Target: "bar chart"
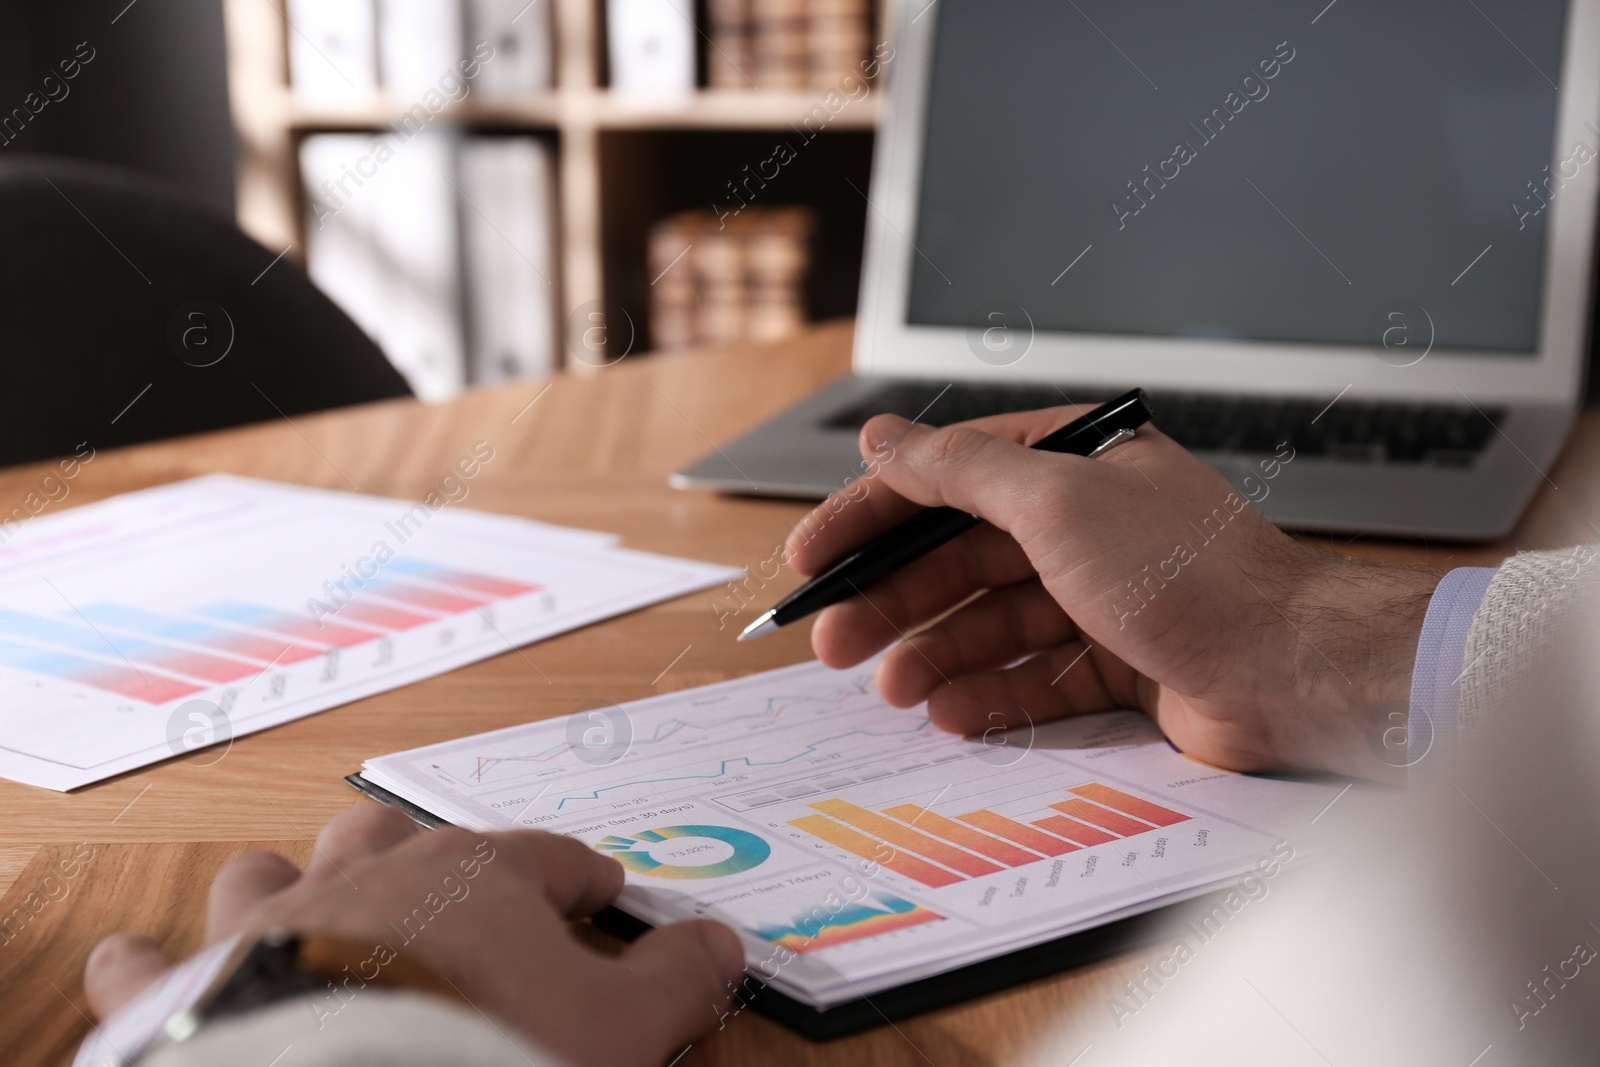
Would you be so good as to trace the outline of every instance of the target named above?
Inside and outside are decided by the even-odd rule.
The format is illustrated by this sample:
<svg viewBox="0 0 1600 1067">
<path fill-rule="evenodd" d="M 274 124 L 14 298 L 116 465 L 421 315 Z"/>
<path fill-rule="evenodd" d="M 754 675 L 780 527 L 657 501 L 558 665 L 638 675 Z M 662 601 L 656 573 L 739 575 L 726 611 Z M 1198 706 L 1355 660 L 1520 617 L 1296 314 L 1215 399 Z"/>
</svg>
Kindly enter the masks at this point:
<svg viewBox="0 0 1600 1067">
<path fill-rule="evenodd" d="M 216 475 L 152 488 L 38 518 L 0 549 L 0 776 L 63 790 L 189 751 L 191 701 L 230 739 L 453 670 L 568 630 L 724 580 L 738 573 L 728 568 L 624 549 L 610 535 L 432 504 L 375 498 Z"/>
<path fill-rule="evenodd" d="M 124 667 L 69 654 L 0 641 L 0 665 L 29 673 L 58 679 L 151 704 L 157 704 L 180 699 L 203 691 L 203 687 L 186 683 L 170 676 L 143 672 L 133 667 Z"/>
<path fill-rule="evenodd" d="M 494 575 L 445 568 L 397 557 L 385 566 L 416 579 L 371 578 L 343 604 L 331 607 L 330 618 L 228 599 L 169 614 L 112 602 L 87 604 L 61 619 L 0 608 L 0 633 L 27 639 L 28 645 L 0 640 L 0 664 L 113 693 L 149 704 L 160 704 L 198 693 L 210 685 L 230 683 L 257 676 L 270 666 L 294 664 L 314 659 L 333 649 L 351 649 L 455 615 L 473 613 L 495 602 L 539 591 L 540 586 Z M 456 587 L 473 588 L 475 596 L 464 596 Z"/>
<path fill-rule="evenodd" d="M 857 857 L 865 859 L 930 888 L 938 888 L 1083 849 L 1137 836 L 1186 821 L 1191 817 L 1096 781 L 1066 789 L 1070 797 L 1047 804 L 1052 813 L 1022 822 L 982 808 L 949 818 L 915 805 L 896 805 L 878 813 L 836 797 L 807 805 L 818 813 L 790 820 L 789 825 Z"/>
<path fill-rule="evenodd" d="M 651 925 L 711 917 L 741 933 L 749 967 L 766 982 L 816 1008 L 853 1000 L 961 965 L 1057 939 L 1113 914 L 1131 914 L 1188 898 L 1253 869 L 1334 800 L 1334 787 L 1236 775 L 1198 776 L 1144 713 L 1122 711 L 1062 719 L 1038 726 L 1025 758 L 997 767 L 974 740 L 930 728 L 925 709 L 891 707 L 872 687 L 871 663 L 838 670 L 813 662 L 621 704 L 607 740 L 621 757 L 592 763 L 581 759 L 573 738 L 595 725 L 586 714 L 536 721 L 368 760 L 363 778 L 457 825 L 483 831 L 522 826 L 570 836 L 622 865 L 625 884 L 614 906 Z"/>
</svg>

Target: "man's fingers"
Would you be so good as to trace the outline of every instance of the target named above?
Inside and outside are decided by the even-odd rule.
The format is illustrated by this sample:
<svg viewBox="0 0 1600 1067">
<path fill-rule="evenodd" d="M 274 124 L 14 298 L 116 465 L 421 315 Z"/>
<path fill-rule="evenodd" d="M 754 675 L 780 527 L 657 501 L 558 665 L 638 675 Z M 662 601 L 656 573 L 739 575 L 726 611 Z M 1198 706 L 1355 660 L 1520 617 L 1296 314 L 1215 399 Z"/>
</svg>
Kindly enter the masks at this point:
<svg viewBox="0 0 1600 1067">
<path fill-rule="evenodd" d="M 895 459 L 881 468 L 880 481 L 893 492 L 924 506 L 947 506 L 970 512 L 1011 533 L 1027 547 L 1027 531 L 1018 528 L 1028 516 L 1036 523 L 1048 522 L 1075 477 L 1087 470 L 1091 460 L 1035 451 L 1018 443 L 1001 439 L 970 426 L 959 425 L 938 429 L 917 425 L 890 414 L 871 419 L 862 432 L 880 447 L 893 447 Z"/>
<path fill-rule="evenodd" d="M 862 591 L 862 595 L 825 610 L 813 630 L 812 641 L 819 658 L 837 669 L 858 663 L 982 589 L 1013 583 L 1033 574 L 1033 566 L 1010 535 L 984 523 L 885 580 Z"/>
<path fill-rule="evenodd" d="M 881 471 L 896 461 L 895 447 L 875 440 L 864 426 L 859 445 L 867 470 L 849 488 L 831 497 L 801 520 L 787 540 L 788 562 L 802 575 L 813 575 L 874 536 L 913 515 L 920 507 L 885 486 L 879 478 Z M 990 416 L 962 424 L 1003 440 L 1029 445 L 1066 424 L 1086 409 L 1068 406 Z"/>
<path fill-rule="evenodd" d="M 671 1052 L 712 1028 L 744 974 L 744 951 L 738 936 L 722 924 L 710 921 L 686 921 L 659 928 L 638 939 L 621 955 L 621 962 L 639 983 L 641 994 L 634 1009 L 645 1016 L 637 1021 L 649 1032 L 659 1035 L 663 1052 Z"/>
<path fill-rule="evenodd" d="M 963 676 L 933 691 L 928 704 L 930 720 L 941 729 L 970 736 L 997 727 L 1016 727 L 1076 714 L 1107 710 L 1120 706 L 1110 693 L 1099 662 L 1083 642 L 1071 641 L 1064 645 L 1041 653 L 1012 668 Z"/>
<path fill-rule="evenodd" d="M 319 834 L 304 876 L 309 883 L 349 877 L 343 871 L 360 859 L 381 853 L 414 838 L 422 832 L 422 828 L 395 808 L 368 801 L 362 801 L 332 819 Z"/>
<path fill-rule="evenodd" d="M 250 910 L 258 904 L 296 882 L 302 873 L 297 866 L 282 856 L 267 851 L 251 851 L 243 854 L 224 866 L 214 878 L 209 891 L 206 939 L 209 943 L 238 931 Z"/>
<path fill-rule="evenodd" d="M 948 680 L 1001 668 L 1030 653 L 1057 646 L 1077 635 L 1075 625 L 1041 583 L 1036 578 L 993 590 L 890 652 L 877 667 L 877 681 L 880 694 L 894 706 L 909 707 L 925 700 Z"/>
<path fill-rule="evenodd" d="M 85 966 L 84 987 L 90 1008 L 96 1017 L 103 1020 L 116 1011 L 171 967 L 171 962 L 156 941 L 147 935 L 123 931 L 106 937 L 92 951 Z"/>
<path fill-rule="evenodd" d="M 875 470 L 872 477 L 863 476 L 816 507 L 796 524 L 786 541 L 786 559 L 800 575 L 812 576 L 883 531 L 910 517 L 921 508 L 884 487 Z"/>
<path fill-rule="evenodd" d="M 512 864 L 525 876 L 534 879 L 543 886 L 546 898 L 552 907 L 566 919 L 573 920 L 589 916 L 609 905 L 621 890 L 624 881 L 622 867 L 614 860 L 569 837 L 535 830 L 469 835 L 476 858 L 490 868 L 501 862 Z M 446 830 L 435 832 L 466 836 L 466 831 Z"/>
<path fill-rule="evenodd" d="M 1025 411 L 1000 414 L 970 420 L 959 425 L 968 426 L 1000 439 L 1024 445 L 1031 445 L 1051 433 L 1092 409 L 1093 405 L 1072 405 L 1063 394 L 1062 405 Z"/>
</svg>

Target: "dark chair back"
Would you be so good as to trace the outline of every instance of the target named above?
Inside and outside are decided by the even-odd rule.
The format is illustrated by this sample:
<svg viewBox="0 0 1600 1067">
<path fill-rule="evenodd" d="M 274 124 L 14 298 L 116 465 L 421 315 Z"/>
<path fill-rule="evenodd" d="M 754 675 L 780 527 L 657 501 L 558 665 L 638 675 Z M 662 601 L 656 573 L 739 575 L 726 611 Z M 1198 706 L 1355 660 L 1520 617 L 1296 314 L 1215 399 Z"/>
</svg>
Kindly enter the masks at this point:
<svg viewBox="0 0 1600 1067">
<path fill-rule="evenodd" d="M 181 435 L 412 394 L 380 349 L 287 258 L 250 240 L 229 218 L 186 199 L 182 190 L 129 171 L 50 158 L 22 157 L 0 163 L 0 466 L 69 454 L 85 443 L 95 449 Z"/>
</svg>

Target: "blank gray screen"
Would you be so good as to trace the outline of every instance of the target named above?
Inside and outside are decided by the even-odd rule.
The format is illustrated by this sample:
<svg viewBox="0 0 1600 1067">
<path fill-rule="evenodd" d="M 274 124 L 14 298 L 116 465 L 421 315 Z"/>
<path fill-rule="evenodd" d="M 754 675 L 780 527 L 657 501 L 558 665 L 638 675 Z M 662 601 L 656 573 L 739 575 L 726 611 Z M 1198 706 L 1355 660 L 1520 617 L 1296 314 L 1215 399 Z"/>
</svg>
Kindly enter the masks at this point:
<svg viewBox="0 0 1600 1067">
<path fill-rule="evenodd" d="M 1399 3 L 1343 2 L 1113 3 L 1103 0 L 939 0 L 926 17 L 937 19 L 907 317 L 912 324 L 981 326 L 991 306 L 1019 304 L 1040 330 L 1362 344 L 1374 312 L 1393 300 L 1415 301 L 1433 318 L 1437 346 L 1531 352 L 1537 348 L 1545 233 L 1549 184 L 1566 4 L 1549 0 L 1417 0 Z"/>
</svg>

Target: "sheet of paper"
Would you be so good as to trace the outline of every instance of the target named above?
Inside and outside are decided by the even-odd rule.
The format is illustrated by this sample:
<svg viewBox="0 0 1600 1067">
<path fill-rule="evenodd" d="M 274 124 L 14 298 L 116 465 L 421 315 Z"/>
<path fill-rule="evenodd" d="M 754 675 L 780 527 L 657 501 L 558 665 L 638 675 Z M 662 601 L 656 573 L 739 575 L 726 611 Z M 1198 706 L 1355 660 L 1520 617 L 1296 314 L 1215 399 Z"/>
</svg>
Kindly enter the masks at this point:
<svg viewBox="0 0 1600 1067">
<path fill-rule="evenodd" d="M 620 860 L 628 873 L 620 907 L 652 924 L 703 916 L 727 922 L 744 935 L 751 972 L 819 1009 L 1204 891 L 1275 859 L 1337 793 L 1332 787 L 1238 775 L 1201 764 L 1176 751 L 1141 712 L 1115 712 L 1059 722 L 982 741 L 943 734 L 929 724 L 924 708 L 894 709 L 873 689 L 871 665 L 845 672 L 810 663 L 731 682 L 472 737 L 368 761 L 364 777 L 452 822 L 479 830 L 528 825 L 572 836 Z"/>
<path fill-rule="evenodd" d="M 429 504 L 307 489 L 228 476 L 210 476 L 118 497 L 14 526 L 0 551 L 0 776 L 62 790 L 416 681 L 562 632 L 737 576 L 730 568 L 619 549 L 614 536 Z"/>
</svg>

